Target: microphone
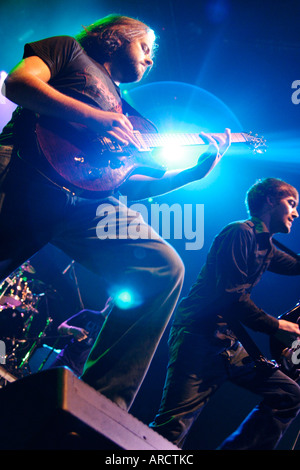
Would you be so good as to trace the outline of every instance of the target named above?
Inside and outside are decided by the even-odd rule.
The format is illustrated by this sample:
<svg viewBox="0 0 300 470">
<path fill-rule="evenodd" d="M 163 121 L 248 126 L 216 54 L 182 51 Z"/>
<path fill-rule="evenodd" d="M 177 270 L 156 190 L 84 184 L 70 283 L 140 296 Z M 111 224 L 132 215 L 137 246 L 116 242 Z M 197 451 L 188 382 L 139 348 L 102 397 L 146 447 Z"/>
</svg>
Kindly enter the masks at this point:
<svg viewBox="0 0 300 470">
<path fill-rule="evenodd" d="M 62 271 L 62 275 L 65 275 L 68 271 L 73 265 L 75 262 L 75 260 L 72 260 L 70 264 Z"/>
</svg>

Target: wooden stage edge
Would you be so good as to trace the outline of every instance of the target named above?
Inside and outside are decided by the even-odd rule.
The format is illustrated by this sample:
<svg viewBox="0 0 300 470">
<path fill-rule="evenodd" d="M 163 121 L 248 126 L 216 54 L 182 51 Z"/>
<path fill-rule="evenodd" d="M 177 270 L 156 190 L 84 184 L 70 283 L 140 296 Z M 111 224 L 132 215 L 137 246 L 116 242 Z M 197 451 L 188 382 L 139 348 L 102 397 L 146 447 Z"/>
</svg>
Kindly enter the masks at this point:
<svg viewBox="0 0 300 470">
<path fill-rule="evenodd" d="M 110 450 L 114 449 L 125 450 L 179 450 L 178 448 L 154 431 L 91 387 L 79 379 L 68 368 L 56 368 L 36 373 L 7 384 L 0 391 L 0 413 L 1 417 L 0 436 L 0 450 L 23 449 L 79 449 Z"/>
</svg>

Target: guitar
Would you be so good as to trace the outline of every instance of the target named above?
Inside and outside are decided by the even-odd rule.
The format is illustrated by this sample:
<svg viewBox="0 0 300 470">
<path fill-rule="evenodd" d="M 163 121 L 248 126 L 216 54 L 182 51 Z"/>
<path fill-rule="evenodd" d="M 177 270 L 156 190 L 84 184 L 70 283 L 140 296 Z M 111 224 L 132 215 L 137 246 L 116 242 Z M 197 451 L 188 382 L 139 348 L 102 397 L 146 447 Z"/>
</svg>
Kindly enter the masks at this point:
<svg viewBox="0 0 300 470">
<path fill-rule="evenodd" d="M 139 116 L 133 116 L 129 118 L 133 126 L 135 134 L 141 146 L 140 150 L 133 147 L 123 147 L 107 137 L 99 136 L 89 130 L 84 126 L 44 117 L 39 118 L 36 125 L 36 136 L 40 151 L 46 159 L 50 178 L 58 179 L 57 183 L 79 195 L 87 197 L 104 197 L 112 193 L 117 189 L 133 174 L 141 174 L 158 178 L 162 177 L 166 170 L 163 166 L 156 162 L 151 153 L 153 149 L 161 148 L 170 143 L 178 145 L 189 146 L 208 145 L 199 134 L 159 134 L 151 122 Z M 246 143 L 256 152 L 262 152 L 265 148 L 265 141 L 261 138 L 243 132 L 232 134 L 232 143 Z"/>
<path fill-rule="evenodd" d="M 297 379 L 300 375 L 300 353 L 296 352 L 300 349 L 300 341 L 292 339 L 289 333 L 282 331 L 278 331 L 276 334 L 270 337 L 270 351 L 272 356 L 278 363 L 282 371 L 292 378 Z M 300 324 L 300 301 L 294 308 L 286 312 L 277 318 Z"/>
</svg>

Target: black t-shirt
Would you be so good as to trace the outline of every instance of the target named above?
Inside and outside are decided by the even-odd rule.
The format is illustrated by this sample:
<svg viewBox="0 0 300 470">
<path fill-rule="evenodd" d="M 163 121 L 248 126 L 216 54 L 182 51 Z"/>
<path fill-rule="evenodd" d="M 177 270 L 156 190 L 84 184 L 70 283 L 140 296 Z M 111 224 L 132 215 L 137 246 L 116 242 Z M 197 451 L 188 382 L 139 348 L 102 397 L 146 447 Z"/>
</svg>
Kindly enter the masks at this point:
<svg viewBox="0 0 300 470">
<path fill-rule="evenodd" d="M 105 111 L 109 111 L 123 113 L 122 102 L 119 88 L 113 82 L 104 67 L 97 63 L 87 55 L 80 45 L 74 38 L 67 36 L 57 36 L 30 43 L 25 45 L 23 59 L 32 56 L 37 56 L 43 60 L 49 68 L 51 73 L 50 85 L 62 93 L 69 96 Z M 18 107 L 14 113 L 11 120 L 4 129 L 0 137 L 0 144 L 5 145 L 20 143 L 24 137 L 28 138 L 28 134 L 33 134 L 36 118 L 35 113 L 25 109 Z"/>
</svg>

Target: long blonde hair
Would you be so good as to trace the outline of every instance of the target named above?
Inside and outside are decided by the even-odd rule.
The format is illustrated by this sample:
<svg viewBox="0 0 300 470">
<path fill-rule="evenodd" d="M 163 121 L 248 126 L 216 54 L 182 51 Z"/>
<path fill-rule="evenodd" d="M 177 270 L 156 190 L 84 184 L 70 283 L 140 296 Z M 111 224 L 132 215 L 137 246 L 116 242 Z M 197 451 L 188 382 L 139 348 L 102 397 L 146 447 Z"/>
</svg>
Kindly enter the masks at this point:
<svg viewBox="0 0 300 470">
<path fill-rule="evenodd" d="M 113 53 L 117 50 L 126 42 L 130 42 L 147 34 L 152 34 L 154 39 L 153 50 L 156 48 L 155 39 L 155 35 L 153 30 L 144 23 L 139 20 L 130 17 L 114 14 L 105 17 L 86 27 L 75 37 L 87 54 L 99 63 L 103 63 L 109 59 Z"/>
</svg>

